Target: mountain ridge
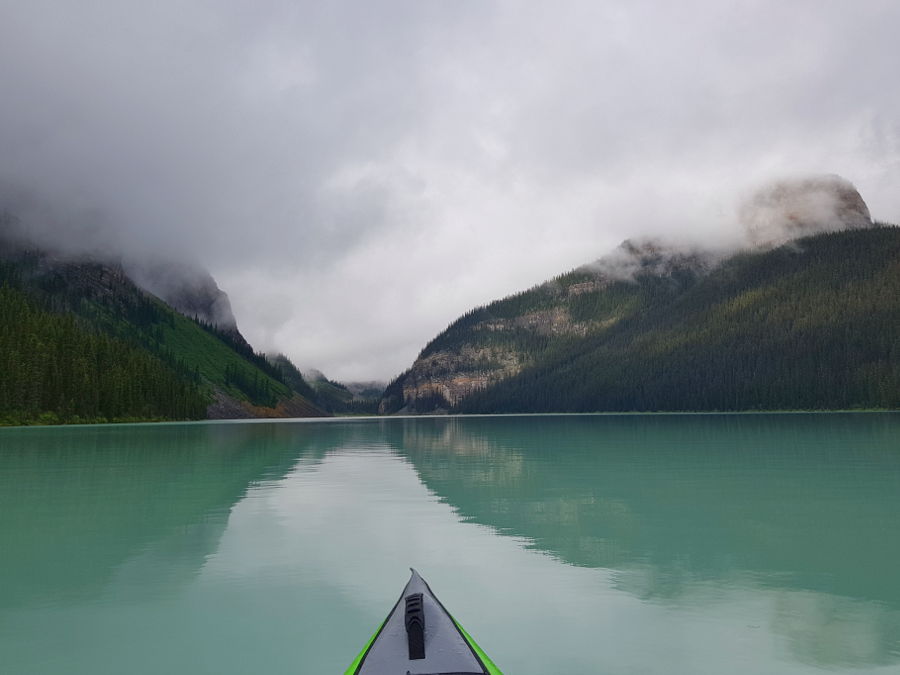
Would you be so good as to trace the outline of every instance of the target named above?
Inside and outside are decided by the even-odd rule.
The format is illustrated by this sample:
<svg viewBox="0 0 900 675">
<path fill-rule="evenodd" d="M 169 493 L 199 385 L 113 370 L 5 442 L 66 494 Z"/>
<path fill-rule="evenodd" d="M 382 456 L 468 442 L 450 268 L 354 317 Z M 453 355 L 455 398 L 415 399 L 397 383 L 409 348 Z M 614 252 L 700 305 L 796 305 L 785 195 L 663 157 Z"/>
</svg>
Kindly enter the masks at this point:
<svg viewBox="0 0 900 675">
<path fill-rule="evenodd" d="M 223 327 L 183 313 L 135 283 L 121 263 L 86 255 L 72 256 L 50 252 L 16 237 L 0 237 L 0 286 L 6 291 L 5 302 L 27 319 L 35 334 L 31 343 L 17 325 L 7 325 L 1 345 L 9 366 L 8 379 L 17 371 L 23 387 L 38 392 L 30 397 L 16 391 L 8 391 L 0 410 L 0 419 L 13 423 L 265 417 L 323 416 L 328 414 L 286 383 L 280 373 L 247 343 L 232 320 Z M 105 371 L 120 365 L 83 358 L 67 380 L 56 373 L 67 366 L 54 355 L 67 353 L 60 341 L 64 331 L 67 340 L 76 340 L 94 350 L 115 350 L 135 366 L 120 372 L 114 382 L 107 383 L 111 398 L 96 401 L 92 406 L 79 405 L 77 401 L 93 399 L 92 387 L 101 386 Z M 160 408 L 154 396 L 170 396 L 152 392 L 134 378 L 167 381 L 166 388 L 181 387 L 191 404 Z M 215 302 L 227 298 L 207 272 L 199 272 L 205 290 L 215 289 L 214 293 L 200 293 L 196 308 L 210 298 Z"/>
<path fill-rule="evenodd" d="M 382 414 L 455 411 L 459 413 L 633 410 L 718 410 L 796 408 L 900 407 L 900 351 L 890 339 L 890 325 L 900 325 L 900 228 L 882 224 L 871 228 L 821 233 L 764 250 L 744 251 L 728 256 L 677 251 L 667 256 L 656 247 L 626 242 L 613 258 L 630 258 L 632 264 L 611 266 L 608 261 L 582 266 L 526 291 L 469 311 L 426 345 L 412 367 L 390 384 L 379 407 Z M 805 363 L 802 376 L 776 352 L 785 349 L 802 361 L 807 350 L 819 354 L 819 363 Z M 739 333 L 754 334 L 762 350 L 755 354 Z M 851 325 L 836 313 L 837 306 L 855 314 L 858 323 Z M 740 377 L 758 389 L 751 391 L 735 378 Z M 696 391 L 717 391 L 716 395 L 694 396 Z M 734 366 L 729 359 L 756 360 Z M 803 394 L 801 381 L 817 395 Z M 790 386 L 782 381 L 792 371 Z M 625 270 L 610 276 L 610 269 Z"/>
</svg>

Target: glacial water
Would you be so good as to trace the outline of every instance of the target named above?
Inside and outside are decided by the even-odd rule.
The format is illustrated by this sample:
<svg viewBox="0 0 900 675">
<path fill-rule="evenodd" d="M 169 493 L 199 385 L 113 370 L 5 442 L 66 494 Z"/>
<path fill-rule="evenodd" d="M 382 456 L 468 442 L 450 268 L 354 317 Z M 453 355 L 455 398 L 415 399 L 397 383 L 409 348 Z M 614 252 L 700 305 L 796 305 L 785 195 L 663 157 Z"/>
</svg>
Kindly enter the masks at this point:
<svg viewBox="0 0 900 675">
<path fill-rule="evenodd" d="M 900 673 L 900 414 L 786 414 L 776 415 L 559 416 L 221 423 L 0 430 L 0 672 L 19 675 L 340 674 L 384 618 L 414 566 L 503 671 L 509 675 L 793 673 Z"/>
</svg>

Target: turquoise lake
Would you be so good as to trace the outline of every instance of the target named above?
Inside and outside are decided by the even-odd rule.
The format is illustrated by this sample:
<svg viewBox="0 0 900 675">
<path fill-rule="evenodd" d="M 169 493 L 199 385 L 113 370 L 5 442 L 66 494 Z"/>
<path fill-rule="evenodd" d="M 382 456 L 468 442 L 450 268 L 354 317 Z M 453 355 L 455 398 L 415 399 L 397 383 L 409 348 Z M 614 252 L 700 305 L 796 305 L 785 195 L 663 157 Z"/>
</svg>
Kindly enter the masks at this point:
<svg viewBox="0 0 900 675">
<path fill-rule="evenodd" d="M 507 675 L 794 673 L 900 673 L 900 414 L 854 414 L 546 416 L 207 423 L 0 430 L 0 672 L 14 674 L 341 674 L 384 618 L 415 566 L 459 621 Z"/>
</svg>

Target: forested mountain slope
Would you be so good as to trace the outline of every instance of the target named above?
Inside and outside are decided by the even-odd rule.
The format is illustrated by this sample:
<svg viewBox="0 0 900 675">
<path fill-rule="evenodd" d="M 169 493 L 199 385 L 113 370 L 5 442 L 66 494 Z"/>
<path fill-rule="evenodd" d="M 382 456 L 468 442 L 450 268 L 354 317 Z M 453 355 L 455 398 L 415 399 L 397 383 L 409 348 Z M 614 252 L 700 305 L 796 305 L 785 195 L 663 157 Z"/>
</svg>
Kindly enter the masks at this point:
<svg viewBox="0 0 900 675">
<path fill-rule="evenodd" d="M 231 325 L 224 330 L 180 314 L 160 299 L 138 287 L 118 264 L 81 259 L 69 259 L 14 242 L 0 240 L 0 362 L 4 371 L 0 387 L 0 423 L 69 422 L 91 421 L 311 416 L 326 414 L 289 386 L 279 372 L 249 346 Z"/>
<path fill-rule="evenodd" d="M 792 241 L 775 249 L 740 253 L 723 259 L 692 252 L 673 253 L 650 246 L 622 245 L 629 267 L 623 274 L 610 274 L 610 267 L 586 266 L 530 290 L 467 313 L 426 346 L 411 369 L 390 384 L 381 405 L 382 413 L 445 410 L 470 413 L 506 412 L 900 408 L 900 229 L 891 225 L 869 228 L 827 233 Z"/>
</svg>

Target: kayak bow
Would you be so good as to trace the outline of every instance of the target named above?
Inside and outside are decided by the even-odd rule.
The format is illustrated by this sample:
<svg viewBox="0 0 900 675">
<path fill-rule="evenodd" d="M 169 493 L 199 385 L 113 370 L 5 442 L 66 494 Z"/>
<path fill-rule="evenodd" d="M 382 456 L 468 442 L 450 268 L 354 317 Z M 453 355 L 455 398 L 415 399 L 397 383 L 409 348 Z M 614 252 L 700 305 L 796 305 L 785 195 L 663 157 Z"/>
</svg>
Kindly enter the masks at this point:
<svg viewBox="0 0 900 675">
<path fill-rule="evenodd" d="M 385 621 L 346 671 L 344 675 L 426 675 L 446 673 L 457 675 L 503 675 L 474 641 L 447 611 L 415 570 L 411 570 L 411 577 L 402 594 Z"/>
</svg>

